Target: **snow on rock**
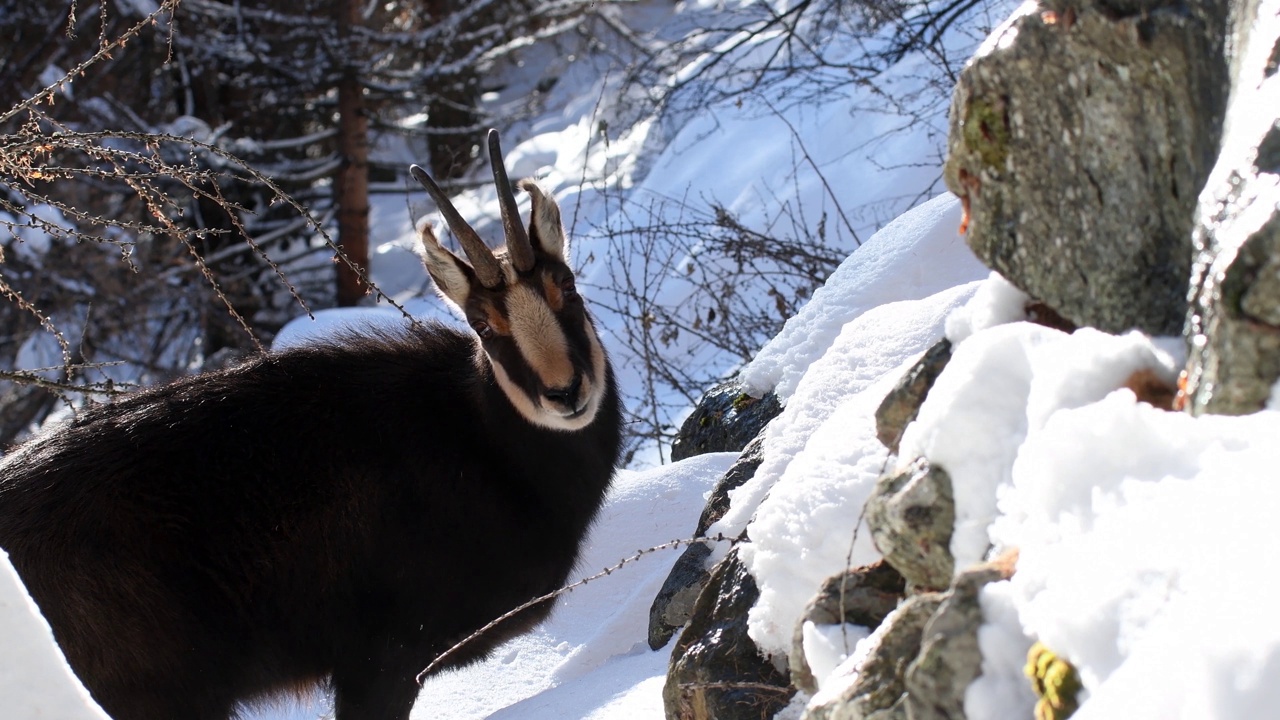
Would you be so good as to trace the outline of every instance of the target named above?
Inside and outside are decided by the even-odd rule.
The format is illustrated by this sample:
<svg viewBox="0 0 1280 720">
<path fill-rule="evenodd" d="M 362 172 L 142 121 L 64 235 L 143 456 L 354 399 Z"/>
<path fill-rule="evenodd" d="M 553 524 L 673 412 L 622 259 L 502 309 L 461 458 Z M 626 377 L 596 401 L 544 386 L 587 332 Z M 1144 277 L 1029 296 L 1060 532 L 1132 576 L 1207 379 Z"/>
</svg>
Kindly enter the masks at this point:
<svg viewBox="0 0 1280 720">
<path fill-rule="evenodd" d="M 958 234 L 961 211 L 958 199 L 946 194 L 933 199 L 898 217 L 865 242 L 838 268 L 799 313 L 789 320 L 780 334 L 770 341 L 741 373 L 749 393 L 758 396 L 773 390 L 785 404 L 792 395 L 810 365 L 830 349 L 842 327 L 868 310 L 895 301 L 917 299 L 987 276 L 989 271 L 978 262 Z"/>
<path fill-rule="evenodd" d="M 54 641 L 51 630 L 23 585 L 4 551 L 0 549 L 0 642 L 5 650 L 0 655 L 0 707 L 6 720 L 109 720 L 74 675 Z"/>
<path fill-rule="evenodd" d="M 1034 701 L 1022 671 L 1029 645 L 1037 639 L 1077 668 L 1086 691 L 1078 718 L 1240 718 L 1266 716 L 1280 703 L 1280 620 L 1272 608 L 1279 586 L 1256 561 L 1280 552 L 1274 521 L 1280 511 L 1280 489 L 1271 479 L 1280 463 L 1280 413 L 1265 411 L 1248 417 L 1191 416 L 1152 407 L 1124 385 L 1131 376 L 1144 369 L 1171 385 L 1184 359 L 1181 342 L 1133 333 L 1117 336 L 1086 328 L 1070 335 L 1022 322 L 980 329 L 962 341 L 903 440 L 903 458 L 924 455 L 952 473 L 958 517 L 952 544 L 958 570 L 982 559 L 990 546 L 1020 550 L 1016 575 L 983 589 L 982 676 L 967 689 L 966 713 L 974 720 L 1027 716 Z M 992 295 L 979 290 L 974 305 L 990 302 Z"/>
<path fill-rule="evenodd" d="M 1280 490 L 1273 478 L 1280 461 L 1280 414 L 1268 411 L 1245 417 L 1193 417 L 1159 410 L 1137 401 L 1129 390 L 1119 390 L 1090 405 L 1059 409 L 1021 448 L 1011 484 L 999 501 L 1004 515 L 991 530 L 995 541 L 1021 548 L 1017 574 L 1000 593 L 1009 595 L 1018 614 L 988 616 L 984 634 L 1015 633 L 1038 639 L 1076 666 L 1089 696 L 1076 718 L 1241 718 L 1269 716 L 1280 701 L 1280 618 L 1273 610 L 1279 583 L 1257 561 L 1280 553 L 1274 520 L 1280 512 Z M 972 718 L 1003 718 L 1010 699 L 1008 686 L 983 676 L 971 688 L 968 700 Z M 983 646 L 994 678 L 1012 673 L 1026 658 Z"/>
<path fill-rule="evenodd" d="M 982 590 L 982 676 L 967 689 L 966 712 L 974 720 L 1030 716 L 1035 700 L 1023 671 L 1029 646 L 1037 639 L 1076 666 L 1085 687 L 1079 718 L 1235 718 L 1268 716 L 1280 702 L 1280 617 L 1272 609 L 1279 585 L 1258 561 L 1280 553 L 1274 518 L 1280 515 L 1280 486 L 1271 481 L 1280 462 L 1280 412 L 1264 411 L 1248 417 L 1192 417 L 1143 403 L 1126 384 L 1140 371 L 1171 385 L 1185 358 L 1181 340 L 1081 329 L 1071 334 L 1021 321 L 1026 298 L 996 275 L 977 286 L 962 286 L 924 301 L 892 303 L 863 312 L 844 305 L 854 321 L 827 314 L 821 297 L 787 329 L 794 338 L 829 333 L 815 360 L 795 351 L 798 378 L 784 414 L 765 432 L 765 459 L 755 479 L 737 492 L 720 530 L 746 527 L 753 542 L 742 551 L 762 590 L 751 616 L 751 636 L 765 652 L 785 652 L 801 608 L 824 575 L 873 558 L 875 549 L 850 542 L 857 512 L 886 457 L 873 438 L 872 413 L 895 373 L 875 364 L 892 356 L 896 372 L 911 355 L 902 349 L 912 323 L 931 316 L 935 335 L 944 325 L 958 347 L 902 441 L 902 458 L 926 457 L 949 470 L 955 485 L 957 520 L 952 546 L 958 571 L 982 560 L 990 548 L 1020 550 L 1017 574 Z M 832 644 L 833 633 L 805 627 L 802 636 L 819 661 L 814 672 L 825 694 L 835 687 L 831 678 L 858 665 L 858 651 L 821 677 L 847 651 Z M 945 322 L 933 311 L 954 309 L 964 298 L 972 299 Z M 827 289 L 831 299 L 846 291 L 837 275 Z M 896 342 L 885 328 L 903 329 Z"/>
<path fill-rule="evenodd" d="M 997 273 L 992 271 L 975 293 L 974 298 L 962 308 L 948 317 L 946 323 L 946 336 L 953 345 L 957 345 L 976 332 L 992 327 L 1025 319 L 1028 296 Z"/>
<path fill-rule="evenodd" d="M 805 658 L 817 682 L 820 692 L 824 683 L 840 665 L 853 655 L 859 643 L 867 639 L 872 631 L 867 627 L 850 624 L 828 625 L 819 626 L 810 621 L 805 621 L 801 630 L 804 647 Z"/>
<path fill-rule="evenodd" d="M 888 459 L 888 451 L 876 439 L 874 412 L 894 382 L 917 357 L 940 337 L 946 315 L 969 299 L 977 282 L 946 290 L 924 299 L 892 303 L 870 310 L 840 328 L 827 353 L 811 365 L 782 414 L 765 430 L 762 464 L 750 481 L 731 493 L 731 510 L 709 531 L 735 535 L 745 526 L 752 542 L 741 547 L 740 556 L 756 580 L 761 594 L 749 617 L 749 634 L 764 652 L 788 653 L 796 622 L 823 579 L 842 570 L 872 562 L 879 556 L 864 525 L 852 544 L 860 510 Z M 825 322 L 839 322 L 837 317 L 814 314 Z M 845 275 L 845 281 L 857 282 L 857 276 Z"/>
<path fill-rule="evenodd" d="M 1176 374 L 1174 357 L 1166 349 L 1170 343 L 1156 343 L 1137 333 L 1119 337 L 1084 328 L 1072 335 L 1030 323 L 1014 323 L 979 332 L 960 344 L 920 409 L 918 419 L 905 430 L 899 454 L 906 462 L 922 456 L 948 470 L 954 486 L 956 521 L 951 546 L 957 572 L 982 560 L 990 543 L 987 528 L 996 519 L 998 489 L 1010 484 L 1018 449 L 1030 430 L 1039 430 L 1052 412 L 1064 407 L 1075 407 L 1101 399 L 1139 369 L 1150 368 L 1172 384 Z M 974 298 L 978 304 L 990 300 L 990 294 Z"/>
<path fill-rule="evenodd" d="M 951 477 L 955 502 L 955 529 L 950 543 L 957 571 L 982 560 L 988 546 L 987 527 L 996 515 L 996 488 L 1008 482 L 1017 449 L 1028 429 L 1024 410 L 1032 379 L 1029 356 L 1035 347 L 1065 335 L 1057 330 L 1021 323 L 998 327 L 974 337 L 959 346 L 922 405 L 916 421 L 907 427 L 900 444 L 900 457 L 909 462 L 922 456 L 945 469 Z"/>
</svg>

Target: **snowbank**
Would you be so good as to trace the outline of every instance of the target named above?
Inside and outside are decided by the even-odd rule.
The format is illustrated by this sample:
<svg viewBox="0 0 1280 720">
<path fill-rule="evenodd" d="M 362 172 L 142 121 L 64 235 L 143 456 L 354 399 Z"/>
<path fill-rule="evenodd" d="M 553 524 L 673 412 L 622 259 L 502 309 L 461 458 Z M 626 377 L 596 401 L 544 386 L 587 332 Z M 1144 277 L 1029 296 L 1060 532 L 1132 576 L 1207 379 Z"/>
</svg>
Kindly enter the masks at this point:
<svg viewBox="0 0 1280 720">
<path fill-rule="evenodd" d="M 1031 362 L 1030 391 L 1023 407 L 1008 409 L 1027 418 L 1028 431 L 997 494 L 999 512 L 988 532 L 996 547 L 1017 547 L 1020 552 L 1016 576 L 985 591 L 986 624 L 981 635 L 985 675 L 970 687 L 967 704 L 971 719 L 1001 718 L 1025 700 L 1025 691 L 1006 682 L 1026 662 L 1026 646 L 1036 639 L 1076 666 L 1088 697 L 1076 718 L 1245 718 L 1271 716 L 1280 701 L 1280 620 L 1272 607 L 1280 582 L 1256 562 L 1280 551 L 1274 520 L 1280 512 L 1280 490 L 1273 478 L 1280 461 L 1280 413 L 1268 411 L 1245 417 L 1192 416 L 1151 407 L 1121 385 L 1137 368 L 1150 368 L 1170 380 L 1181 358 L 1171 355 L 1167 344 L 1136 335 L 1117 337 L 1085 330 L 1043 345 Z M 995 361 L 977 370 L 983 374 L 1001 373 L 1004 365 Z M 1017 325 L 974 336 L 976 343 L 986 334 L 1025 332 Z"/>
<path fill-rule="evenodd" d="M 743 375 L 756 392 L 774 389 L 787 402 L 784 412 L 765 430 L 763 462 L 753 478 L 731 494 L 731 509 L 711 531 L 735 536 L 745 527 L 753 543 L 741 547 L 740 556 L 757 581 L 762 596 L 750 614 L 749 633 L 758 646 L 768 653 L 788 653 L 796 620 L 822 580 L 846 567 L 863 564 L 879 557 L 864 524 L 853 542 L 862 506 L 889 456 L 875 436 L 874 411 L 906 366 L 942 337 L 947 316 L 964 305 L 989 272 L 976 261 L 958 234 L 959 202 L 946 195 L 922 204 L 886 226 L 845 261 L 811 300 L 760 353 Z"/>
<path fill-rule="evenodd" d="M 741 373 L 748 391 L 758 396 L 773 390 L 784 403 L 791 397 L 810 365 L 829 350 L 843 326 L 870 309 L 892 302 L 917 299 L 987 276 L 989 271 L 977 261 L 958 233 L 961 217 L 960 202 L 952 195 L 942 195 L 906 212 L 879 231 L 854 252 L 786 325 L 778 336 L 768 343 Z"/>
<path fill-rule="evenodd" d="M 4 717 L 16 720 L 36 720 L 42 718 L 62 720 L 109 720 L 74 675 L 53 639 L 52 631 L 18 577 L 6 553 L 0 549 L 0 633 L 4 650 L 0 654 L 0 704 Z"/>
<path fill-rule="evenodd" d="M 569 718 L 662 717 L 661 691 L 670 651 L 650 651 L 646 639 L 649 607 L 678 556 L 678 551 L 662 551 L 562 596 L 550 619 L 532 632 L 501 646 L 490 660 L 429 679 L 411 716 L 416 720 L 495 718 L 515 720 L 561 720 Z M 694 526 L 712 486 L 736 458 L 737 453 L 713 453 L 644 472 L 621 471 L 615 479 L 599 517 L 585 543 L 579 566 L 581 576 L 591 575 L 647 547 L 686 536 Z"/>
</svg>

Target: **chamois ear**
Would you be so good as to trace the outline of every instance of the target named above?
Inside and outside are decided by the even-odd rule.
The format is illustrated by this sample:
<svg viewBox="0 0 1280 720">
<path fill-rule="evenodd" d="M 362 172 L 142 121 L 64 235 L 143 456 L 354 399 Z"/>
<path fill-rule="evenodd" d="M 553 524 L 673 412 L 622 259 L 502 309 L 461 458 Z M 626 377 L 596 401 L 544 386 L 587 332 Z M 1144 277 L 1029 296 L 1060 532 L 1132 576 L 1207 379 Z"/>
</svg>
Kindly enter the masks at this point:
<svg viewBox="0 0 1280 720">
<path fill-rule="evenodd" d="M 560 210 L 553 196 L 549 195 L 534 180 L 525 179 L 518 183 L 519 187 L 529 193 L 532 203 L 529 231 L 531 245 L 565 264 L 570 264 L 569 243 L 562 223 Z"/>
<path fill-rule="evenodd" d="M 427 270 L 440 296 L 460 313 L 465 305 L 469 295 L 474 271 L 460 258 L 442 246 L 432 230 L 430 223 L 424 219 L 419 225 L 418 230 L 421 241 L 421 255 Z"/>
</svg>

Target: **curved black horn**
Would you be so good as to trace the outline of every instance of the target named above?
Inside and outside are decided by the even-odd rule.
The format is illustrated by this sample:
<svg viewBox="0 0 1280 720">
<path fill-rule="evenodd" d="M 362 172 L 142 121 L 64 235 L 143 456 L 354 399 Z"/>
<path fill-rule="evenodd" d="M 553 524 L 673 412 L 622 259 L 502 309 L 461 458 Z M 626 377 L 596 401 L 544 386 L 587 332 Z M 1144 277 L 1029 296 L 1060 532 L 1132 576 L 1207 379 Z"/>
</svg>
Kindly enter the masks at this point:
<svg viewBox="0 0 1280 720">
<path fill-rule="evenodd" d="M 503 274 L 500 266 L 492 252 L 474 230 L 464 220 L 448 198 L 431 177 L 419 166 L 415 164 L 410 167 L 411 175 L 420 182 L 435 202 L 449 227 L 458 239 L 478 278 L 483 286 L 490 289 L 498 287 L 503 283 Z"/>
<path fill-rule="evenodd" d="M 491 164 L 500 202 L 501 213 L 508 250 L 513 266 L 520 272 L 526 272 L 532 269 L 534 262 L 533 250 L 527 233 L 521 221 L 513 191 L 506 172 L 499 142 L 499 135 L 496 129 L 489 129 L 488 141 Z"/>
</svg>

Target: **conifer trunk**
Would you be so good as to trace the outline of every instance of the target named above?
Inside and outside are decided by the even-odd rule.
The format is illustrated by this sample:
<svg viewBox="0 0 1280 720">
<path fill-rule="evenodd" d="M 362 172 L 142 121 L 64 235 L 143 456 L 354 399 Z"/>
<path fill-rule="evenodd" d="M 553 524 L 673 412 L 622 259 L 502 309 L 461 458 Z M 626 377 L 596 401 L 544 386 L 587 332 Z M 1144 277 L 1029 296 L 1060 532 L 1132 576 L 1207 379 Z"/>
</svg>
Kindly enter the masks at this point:
<svg viewBox="0 0 1280 720">
<path fill-rule="evenodd" d="M 338 243 L 350 261 L 367 271 L 369 265 L 368 220 L 369 209 L 368 188 L 368 122 L 362 90 L 352 49 L 347 46 L 351 36 L 350 29 L 359 23 L 359 7 L 356 0 L 334 0 L 334 18 L 344 57 L 339 58 L 341 73 L 337 88 L 339 120 L 338 150 L 342 163 L 335 179 L 335 202 L 337 206 Z M 342 306 L 356 305 L 369 290 L 358 274 L 343 261 L 337 262 L 337 305 Z"/>
</svg>

